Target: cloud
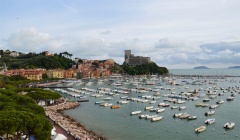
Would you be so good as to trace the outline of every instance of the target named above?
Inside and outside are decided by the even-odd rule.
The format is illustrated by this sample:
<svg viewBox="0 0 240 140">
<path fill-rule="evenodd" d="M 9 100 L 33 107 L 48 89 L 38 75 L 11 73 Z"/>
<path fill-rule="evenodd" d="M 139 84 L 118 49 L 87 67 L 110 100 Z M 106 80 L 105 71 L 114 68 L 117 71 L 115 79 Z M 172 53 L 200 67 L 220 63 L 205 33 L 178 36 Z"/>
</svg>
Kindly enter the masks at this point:
<svg viewBox="0 0 240 140">
<path fill-rule="evenodd" d="M 109 30 L 104 31 L 100 32 L 100 34 L 105 35 L 107 35 L 113 33 Z"/>
<path fill-rule="evenodd" d="M 151 60 L 156 63 L 160 66 L 173 67 L 182 67 L 183 68 L 196 66 L 201 65 L 205 65 L 209 67 L 217 64 L 217 66 L 228 67 L 225 65 L 240 65 L 240 38 L 238 41 L 235 37 L 234 41 L 230 41 L 210 43 L 205 43 L 198 41 L 191 41 L 178 38 L 162 38 L 158 39 L 155 43 L 144 42 L 144 40 L 136 38 L 126 39 L 118 41 L 111 41 L 103 39 L 101 36 L 92 37 L 90 36 L 86 37 L 62 36 L 51 36 L 50 34 L 41 32 L 34 28 L 27 29 L 21 30 L 11 34 L 10 37 L 0 44 L 2 48 L 23 52 L 34 52 L 38 53 L 44 51 L 49 51 L 52 53 L 58 53 L 66 51 L 73 54 L 73 58 L 76 57 L 84 59 L 98 60 L 102 60 L 111 58 L 115 60 L 117 63 L 122 64 L 124 60 L 124 50 L 132 50 L 132 54 L 136 56 L 146 56 L 151 57 Z"/>
</svg>

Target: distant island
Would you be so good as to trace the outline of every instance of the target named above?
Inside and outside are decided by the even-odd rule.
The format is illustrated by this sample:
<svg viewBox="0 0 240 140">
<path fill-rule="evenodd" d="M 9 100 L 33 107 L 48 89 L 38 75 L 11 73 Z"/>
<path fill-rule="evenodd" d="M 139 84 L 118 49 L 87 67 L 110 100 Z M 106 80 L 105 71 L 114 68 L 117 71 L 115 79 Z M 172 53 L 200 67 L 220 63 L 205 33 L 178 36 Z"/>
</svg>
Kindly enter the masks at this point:
<svg viewBox="0 0 240 140">
<path fill-rule="evenodd" d="M 230 69 L 240 69 L 240 66 L 233 66 L 231 67 L 227 67 Z"/>
<path fill-rule="evenodd" d="M 204 66 L 199 66 L 197 67 L 192 68 L 194 69 L 210 69 L 208 67 Z"/>
</svg>

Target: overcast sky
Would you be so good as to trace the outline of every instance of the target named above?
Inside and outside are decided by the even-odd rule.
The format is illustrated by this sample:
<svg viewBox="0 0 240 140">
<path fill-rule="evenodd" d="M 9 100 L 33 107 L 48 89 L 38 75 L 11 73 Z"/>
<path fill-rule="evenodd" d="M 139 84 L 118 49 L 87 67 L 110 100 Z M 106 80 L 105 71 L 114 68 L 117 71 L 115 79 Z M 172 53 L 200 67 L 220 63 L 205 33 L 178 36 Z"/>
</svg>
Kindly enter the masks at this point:
<svg viewBox="0 0 240 140">
<path fill-rule="evenodd" d="M 124 60 L 124 50 L 131 50 L 135 56 L 147 56 L 160 66 L 164 66 L 170 69 L 177 68 L 192 68 L 196 66 L 207 66 L 211 68 L 227 68 L 225 67 L 240 65 L 240 0 L 0 0 L 0 49 L 23 52 L 37 52 L 48 51 L 51 53 L 59 53 L 65 51 L 71 53 L 75 57 L 84 59 L 101 60 L 110 58 L 114 59 L 117 63 L 122 64 Z"/>
</svg>

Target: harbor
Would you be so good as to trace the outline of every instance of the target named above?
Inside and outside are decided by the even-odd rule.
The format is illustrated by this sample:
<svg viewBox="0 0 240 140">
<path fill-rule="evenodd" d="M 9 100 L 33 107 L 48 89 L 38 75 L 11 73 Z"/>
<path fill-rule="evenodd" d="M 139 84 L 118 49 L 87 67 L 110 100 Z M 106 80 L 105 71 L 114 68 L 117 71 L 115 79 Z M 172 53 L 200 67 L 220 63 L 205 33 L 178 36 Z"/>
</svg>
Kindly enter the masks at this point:
<svg viewBox="0 0 240 140">
<path fill-rule="evenodd" d="M 88 129 L 100 134 L 109 139 L 143 139 L 147 138 L 154 139 L 185 139 L 190 136 L 194 139 L 213 139 L 217 138 L 230 139 L 239 139 L 240 134 L 239 129 L 239 123 L 240 115 L 238 110 L 240 97 L 240 92 L 239 85 L 240 79 L 237 77 L 228 77 L 221 79 L 204 79 L 190 78 L 185 79 L 174 77 L 163 78 L 153 76 L 150 80 L 145 77 L 114 79 L 97 79 L 91 80 L 92 84 L 88 85 L 89 80 L 82 84 L 73 85 L 73 88 L 62 89 L 58 88 L 54 89 L 70 100 L 76 101 L 83 98 L 90 100 L 87 102 L 82 102 L 80 107 L 70 110 L 64 111 L 64 113 L 70 116 L 83 125 Z M 236 123 L 232 129 L 228 130 L 224 128 L 224 124 L 230 121 Z M 207 126 L 202 133 L 196 134 L 194 130 L 201 126 Z M 213 117 L 216 121 L 210 125 L 205 124 L 205 121 Z M 148 119 L 139 119 L 140 115 L 149 115 Z M 214 113 L 205 115 L 211 109 Z M 227 100 L 228 97 L 233 97 L 234 99 L 230 101 Z M 113 110 L 110 105 L 119 107 Z M 175 114 L 180 116 L 173 117 Z"/>
</svg>

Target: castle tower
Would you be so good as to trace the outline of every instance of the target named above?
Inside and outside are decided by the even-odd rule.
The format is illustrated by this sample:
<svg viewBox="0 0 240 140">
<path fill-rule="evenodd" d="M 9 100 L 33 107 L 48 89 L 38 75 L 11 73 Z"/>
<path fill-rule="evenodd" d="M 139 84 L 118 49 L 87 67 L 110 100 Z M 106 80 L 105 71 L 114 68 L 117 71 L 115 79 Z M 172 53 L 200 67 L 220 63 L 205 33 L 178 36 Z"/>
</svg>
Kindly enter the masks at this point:
<svg viewBox="0 0 240 140">
<path fill-rule="evenodd" d="M 129 62 L 131 54 L 131 50 L 125 50 L 125 63 L 128 64 L 129 64 Z"/>
</svg>

